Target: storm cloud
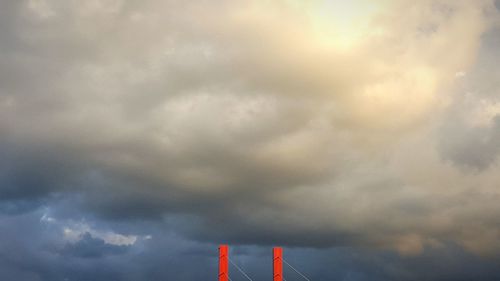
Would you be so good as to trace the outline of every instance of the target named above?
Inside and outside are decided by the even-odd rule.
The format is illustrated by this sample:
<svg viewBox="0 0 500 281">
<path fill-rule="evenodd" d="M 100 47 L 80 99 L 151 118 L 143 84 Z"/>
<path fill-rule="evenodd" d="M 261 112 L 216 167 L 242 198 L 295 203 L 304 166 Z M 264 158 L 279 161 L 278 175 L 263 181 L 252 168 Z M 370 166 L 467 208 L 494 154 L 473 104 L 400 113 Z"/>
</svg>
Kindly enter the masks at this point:
<svg viewBox="0 0 500 281">
<path fill-rule="evenodd" d="M 315 1 L 140 1 L 99 0 L 83 1 L 0 1 L 0 238 L 0 275 L 15 280 L 201 280 L 215 274 L 215 245 L 222 242 L 238 246 L 242 252 L 233 252 L 239 261 L 265 278 L 267 265 L 261 261 L 270 245 L 284 245 L 296 264 L 301 264 L 315 279 L 376 280 L 498 280 L 500 192 L 500 92 L 498 58 L 500 34 L 498 3 L 491 1 Z M 318 266 L 331 263 L 346 264 L 329 270 Z M 197 271 L 189 268 L 188 263 L 198 263 Z M 439 261 L 442 265 L 427 269 Z"/>
</svg>

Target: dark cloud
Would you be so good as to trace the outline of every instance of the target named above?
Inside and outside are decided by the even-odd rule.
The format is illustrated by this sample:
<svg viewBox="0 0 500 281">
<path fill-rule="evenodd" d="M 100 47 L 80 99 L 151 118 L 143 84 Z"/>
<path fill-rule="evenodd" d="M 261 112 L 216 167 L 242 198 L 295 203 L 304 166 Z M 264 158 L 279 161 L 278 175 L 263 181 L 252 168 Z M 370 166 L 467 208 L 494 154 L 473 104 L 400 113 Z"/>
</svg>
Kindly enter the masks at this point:
<svg viewBox="0 0 500 281">
<path fill-rule="evenodd" d="M 217 244 L 192 242 L 175 234 L 167 228 L 151 223 L 138 222 L 127 226 L 130 230 L 141 229 L 151 235 L 151 239 L 141 239 L 129 246 L 115 246 L 84 232 L 76 242 L 63 241 L 63 229 L 69 222 L 64 220 L 50 221 L 39 219 L 48 211 L 43 208 L 23 215 L 0 217 L 0 230 L 2 234 L 0 260 L 0 275 L 7 280 L 141 280 L 145 279 L 158 280 L 174 278 L 178 280 L 204 280 L 217 277 Z M 305 248 L 284 248 L 285 260 L 313 280 L 333 279 L 362 281 L 369 280 L 494 280 L 500 277 L 498 266 L 500 261 L 497 257 L 487 259 L 474 255 L 455 244 L 449 243 L 437 249 L 427 249 L 419 256 L 402 256 L 391 251 L 379 250 L 370 250 L 347 247 L 317 249 Z M 231 245 L 230 258 L 255 280 L 265 280 L 271 277 L 271 248 L 267 246 L 242 246 Z M 301 280 L 293 270 L 285 266 L 285 279 L 290 280 Z M 231 265 L 230 272 L 232 280 L 244 280 L 236 268 Z M 96 221 L 94 227 L 99 228 L 109 224 L 104 221 Z"/>
</svg>

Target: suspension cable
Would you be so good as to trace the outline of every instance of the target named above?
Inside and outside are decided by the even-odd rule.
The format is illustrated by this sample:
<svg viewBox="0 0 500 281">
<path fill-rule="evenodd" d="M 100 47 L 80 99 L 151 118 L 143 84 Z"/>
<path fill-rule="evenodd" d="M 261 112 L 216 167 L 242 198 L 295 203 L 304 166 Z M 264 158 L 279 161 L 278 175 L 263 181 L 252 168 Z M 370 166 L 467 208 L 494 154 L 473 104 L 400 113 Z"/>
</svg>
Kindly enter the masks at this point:
<svg viewBox="0 0 500 281">
<path fill-rule="evenodd" d="M 253 281 L 244 271 L 229 258 L 228 257 L 229 262 L 238 269 L 238 272 L 239 270 L 241 274 L 242 273 L 248 280 Z"/>
<path fill-rule="evenodd" d="M 308 281 L 312 281 L 310 279 L 305 276 L 305 275 L 300 272 L 285 260 L 283 258 L 282 261 L 298 274 L 302 277 Z"/>
</svg>

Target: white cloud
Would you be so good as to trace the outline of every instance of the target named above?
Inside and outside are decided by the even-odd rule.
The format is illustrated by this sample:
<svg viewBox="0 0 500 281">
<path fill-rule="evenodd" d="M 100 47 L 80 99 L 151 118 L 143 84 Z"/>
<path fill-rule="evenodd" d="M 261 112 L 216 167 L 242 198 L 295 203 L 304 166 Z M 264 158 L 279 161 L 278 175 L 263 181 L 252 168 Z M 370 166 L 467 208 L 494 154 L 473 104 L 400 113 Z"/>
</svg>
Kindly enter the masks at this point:
<svg viewBox="0 0 500 281">
<path fill-rule="evenodd" d="M 42 214 L 44 215 L 40 218 L 40 222 L 52 223 L 56 221 L 55 218 L 51 217 L 47 214 Z"/>
<path fill-rule="evenodd" d="M 113 232 L 114 231 L 106 231 L 98 229 L 93 228 L 88 224 L 84 222 L 74 222 L 65 225 L 62 229 L 63 231 L 63 236 L 66 241 L 74 243 L 82 239 L 84 234 L 88 233 L 94 238 L 102 239 L 105 243 L 113 245 L 121 246 L 123 245 L 127 246 L 134 245 L 139 237 L 140 236 L 134 235 L 125 235 Z"/>
</svg>

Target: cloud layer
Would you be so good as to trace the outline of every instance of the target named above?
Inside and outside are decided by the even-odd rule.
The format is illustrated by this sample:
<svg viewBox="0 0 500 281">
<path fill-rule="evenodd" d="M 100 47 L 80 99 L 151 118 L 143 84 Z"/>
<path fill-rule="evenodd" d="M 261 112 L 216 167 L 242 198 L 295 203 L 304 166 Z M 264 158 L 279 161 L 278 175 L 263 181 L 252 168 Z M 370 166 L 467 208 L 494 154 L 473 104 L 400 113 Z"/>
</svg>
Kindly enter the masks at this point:
<svg viewBox="0 0 500 281">
<path fill-rule="evenodd" d="M 55 214 L 41 214 L 40 225 L 50 224 L 53 234 L 38 233 L 47 239 L 50 253 L 87 260 L 136 255 L 135 243 L 151 243 L 158 237 L 140 229 L 141 222 L 152 223 L 146 230 L 165 231 L 197 249 L 206 249 L 210 243 L 227 242 L 258 247 L 275 244 L 316 248 L 320 252 L 333 247 L 352 247 L 353 251 L 393 251 L 400 257 L 430 259 L 455 251 L 460 252 L 460 262 L 481 257 L 495 260 L 500 252 L 498 219 L 500 131 L 499 67 L 492 62 L 498 57 L 499 32 L 497 3 L 489 1 L 352 1 L 215 1 L 51 1 L 37 0 L 0 3 L 0 154 L 0 210 L 4 215 L 0 227 L 23 228 L 23 217 L 38 216 L 44 208 Z M 35 269 L 8 274 L 22 280 L 60 280 L 55 271 L 43 276 Z M 73 241 L 64 240 L 65 229 L 78 232 Z M 415 273 L 386 275 L 399 281 Z M 394 257 L 383 257 L 385 263 L 405 263 Z M 91 227 L 92 223 L 79 221 L 83 218 L 95 221 L 103 230 Z M 11 263 L 0 259 L 0 274 Z M 53 246 L 57 237 L 66 241 L 64 245 Z M 115 276 L 116 272 L 103 272 L 100 278 Z M 478 261 L 484 272 L 494 272 Z M 365 256 L 356 261 L 368 266 Z M 201 276 L 186 276 L 183 280 L 193 280 Z M 144 270 L 129 280 L 138 280 Z"/>
</svg>

